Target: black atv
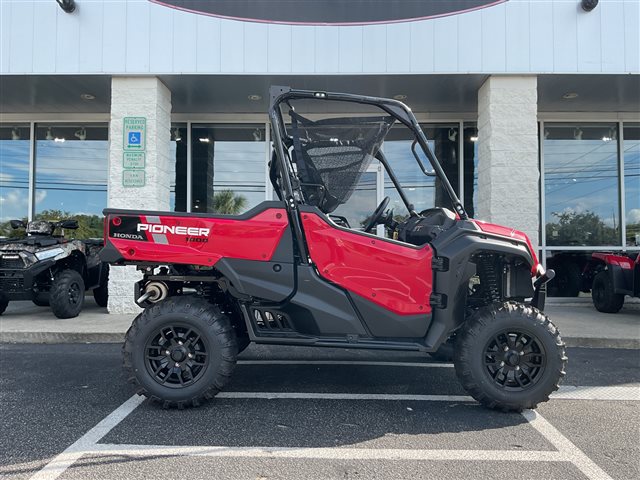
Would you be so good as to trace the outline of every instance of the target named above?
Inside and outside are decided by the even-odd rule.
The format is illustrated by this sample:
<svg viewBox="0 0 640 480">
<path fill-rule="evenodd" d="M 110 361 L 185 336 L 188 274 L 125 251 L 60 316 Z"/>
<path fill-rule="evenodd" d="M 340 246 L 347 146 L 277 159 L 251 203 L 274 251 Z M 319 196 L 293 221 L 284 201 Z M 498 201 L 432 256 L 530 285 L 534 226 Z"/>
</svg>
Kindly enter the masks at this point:
<svg viewBox="0 0 640 480">
<path fill-rule="evenodd" d="M 97 254 L 103 247 L 103 239 L 73 240 L 64 238 L 64 229 L 74 230 L 78 228 L 77 220 L 66 220 L 54 222 L 38 220 L 25 223 L 19 220 L 11 220 L 12 229 L 25 229 L 25 237 L 0 240 L 0 315 L 7 309 L 9 301 L 28 300 L 39 306 L 50 306 L 55 316 L 59 318 L 69 318 L 76 317 L 82 309 L 86 290 L 93 290 L 94 299 L 99 306 L 106 307 L 108 298 L 108 265 L 101 262 Z M 61 229 L 61 235 L 54 234 Z"/>
</svg>

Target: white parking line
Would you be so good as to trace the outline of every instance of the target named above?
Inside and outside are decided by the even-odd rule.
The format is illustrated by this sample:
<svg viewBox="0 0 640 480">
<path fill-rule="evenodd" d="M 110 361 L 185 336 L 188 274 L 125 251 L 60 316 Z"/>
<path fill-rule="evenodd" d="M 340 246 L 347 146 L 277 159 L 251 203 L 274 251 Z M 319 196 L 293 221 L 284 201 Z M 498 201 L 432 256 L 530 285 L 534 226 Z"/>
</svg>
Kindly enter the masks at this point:
<svg viewBox="0 0 640 480">
<path fill-rule="evenodd" d="M 611 477 L 568 439 L 563 435 L 536 411 L 529 410 L 522 413 L 529 423 L 562 454 L 574 464 L 584 475 L 593 480 L 612 480 Z"/>
<path fill-rule="evenodd" d="M 144 401 L 144 397 L 134 395 L 30 478 L 34 480 L 54 480 L 84 455 L 92 453 L 144 456 L 151 455 L 194 455 L 215 457 L 232 456 L 262 456 L 278 458 L 359 459 L 458 460 L 497 461 L 503 460 L 553 462 L 566 461 L 574 464 L 591 479 L 611 479 L 608 475 L 571 442 L 536 412 L 530 411 L 522 413 L 532 426 L 557 448 L 559 452 L 529 451 L 438 450 L 373 449 L 334 448 L 210 447 L 177 446 L 173 447 L 146 445 L 108 445 L 96 443 L 101 439 Z M 473 402 L 472 397 L 464 395 L 430 395 L 277 392 L 221 392 L 217 398 L 230 399 L 270 399 L 363 400 Z M 551 399 L 640 401 L 640 386 L 610 387 L 563 386 L 551 396 Z M 450 368 L 454 366 L 448 363 L 392 362 L 313 360 L 240 360 L 240 365 L 355 365 L 433 368 Z"/>
<path fill-rule="evenodd" d="M 472 397 L 461 395 L 433 395 L 389 394 L 362 394 L 340 393 L 323 393 L 301 392 L 221 392 L 215 398 L 234 399 L 266 399 L 270 400 L 281 399 L 302 399 L 325 400 L 372 400 L 395 401 L 435 401 L 470 402 L 474 401 Z"/>
<path fill-rule="evenodd" d="M 96 454 L 126 456 L 191 456 L 224 457 L 279 458 L 343 460 L 415 460 L 426 461 L 430 460 L 517 461 L 555 462 L 570 461 L 562 453 L 554 451 L 489 450 L 404 449 L 386 449 L 339 447 L 315 448 L 259 447 L 190 446 L 133 445 L 127 444 L 99 444 L 86 454 Z"/>
<path fill-rule="evenodd" d="M 386 394 L 326 393 L 304 392 L 235 392 L 220 392 L 216 398 L 231 399 L 265 399 L 269 400 L 284 399 L 339 400 L 366 400 L 373 401 L 377 400 L 390 401 L 417 401 L 474 402 L 474 398 L 464 395 L 432 395 L 410 394 Z M 601 387 L 579 386 L 561 386 L 559 390 L 551 395 L 551 399 L 566 400 L 595 400 L 618 401 L 629 401 L 640 400 L 640 387 Z"/>
<path fill-rule="evenodd" d="M 552 395 L 553 399 L 590 400 L 596 400 L 629 401 L 640 401 L 640 385 L 630 386 L 576 386 L 562 385 L 559 390 Z"/>
<path fill-rule="evenodd" d="M 425 368 L 452 368 L 455 366 L 451 363 L 438 363 L 416 362 L 399 362 L 377 361 L 347 361 L 319 360 L 240 360 L 236 363 L 240 365 L 349 365 L 372 366 L 410 367 Z"/>
<path fill-rule="evenodd" d="M 80 438 L 31 477 L 32 480 L 52 480 L 57 478 L 91 448 L 134 410 L 138 406 L 146 399 L 135 394 Z"/>
</svg>

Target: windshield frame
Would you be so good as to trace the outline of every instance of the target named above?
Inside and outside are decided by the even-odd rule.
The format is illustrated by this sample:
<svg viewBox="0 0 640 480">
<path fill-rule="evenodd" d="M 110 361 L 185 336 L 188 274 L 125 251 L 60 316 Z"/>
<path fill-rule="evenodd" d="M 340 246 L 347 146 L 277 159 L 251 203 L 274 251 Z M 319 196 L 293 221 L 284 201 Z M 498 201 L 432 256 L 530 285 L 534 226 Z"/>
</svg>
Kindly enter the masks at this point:
<svg viewBox="0 0 640 480">
<path fill-rule="evenodd" d="M 295 209 L 297 204 L 291 179 L 291 168 L 286 157 L 284 145 L 290 137 L 283 119 L 281 105 L 287 105 L 290 100 L 301 99 L 308 99 L 322 101 L 331 100 L 371 105 L 379 108 L 410 129 L 432 167 L 436 177 L 440 180 L 448 194 L 455 213 L 462 219 L 469 219 L 466 211 L 450 183 L 417 120 L 409 108 L 399 100 L 343 93 L 291 89 L 290 87 L 272 86 L 270 90 L 270 99 L 269 116 L 274 134 L 274 146 L 280 169 L 288 175 L 282 175 L 285 199 L 289 208 Z M 383 165 L 409 212 L 413 213 L 413 208 L 400 183 L 393 172 L 393 168 L 380 151 L 375 155 L 379 161 L 381 155 Z M 432 176 L 420 160 L 415 158 L 420 169 L 425 176 Z"/>
</svg>

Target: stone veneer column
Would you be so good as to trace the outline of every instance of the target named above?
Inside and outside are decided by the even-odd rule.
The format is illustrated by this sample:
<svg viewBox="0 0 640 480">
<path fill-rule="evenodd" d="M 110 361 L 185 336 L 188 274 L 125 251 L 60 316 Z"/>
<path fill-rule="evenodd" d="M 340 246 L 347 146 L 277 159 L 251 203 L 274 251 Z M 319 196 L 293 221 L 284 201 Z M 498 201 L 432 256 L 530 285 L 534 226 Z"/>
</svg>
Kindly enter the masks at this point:
<svg viewBox="0 0 640 480">
<path fill-rule="evenodd" d="M 539 244 L 539 175 L 537 109 L 537 76 L 503 76 L 495 75 L 488 78 L 478 91 L 478 201 L 476 218 L 515 228 L 526 233 L 535 247 Z"/>
<path fill-rule="evenodd" d="M 171 92 L 157 77 L 114 77 L 112 81 L 109 162 L 108 206 L 112 208 L 143 210 L 169 210 L 170 188 L 170 138 Z M 124 117 L 146 117 L 145 182 L 144 187 L 123 187 L 123 121 Z M 133 266 L 112 266 L 110 270 L 108 312 L 113 313 L 136 313 L 142 311 L 134 302 L 133 291 L 134 283 L 142 277 Z"/>
</svg>

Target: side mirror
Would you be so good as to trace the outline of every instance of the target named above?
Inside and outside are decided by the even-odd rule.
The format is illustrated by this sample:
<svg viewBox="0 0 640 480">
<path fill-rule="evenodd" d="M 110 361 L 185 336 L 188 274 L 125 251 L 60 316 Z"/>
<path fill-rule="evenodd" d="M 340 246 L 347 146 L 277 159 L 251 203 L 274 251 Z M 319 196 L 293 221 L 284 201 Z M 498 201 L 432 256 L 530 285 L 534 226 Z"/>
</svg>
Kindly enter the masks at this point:
<svg viewBox="0 0 640 480">
<path fill-rule="evenodd" d="M 60 228 L 67 229 L 71 229 L 73 230 L 78 228 L 78 224 L 77 220 L 64 220 L 60 222 L 59 221 L 58 225 Z"/>
<path fill-rule="evenodd" d="M 10 224 L 12 228 L 13 229 L 26 228 L 26 227 L 25 223 L 21 220 L 12 220 L 11 219 Z"/>
<path fill-rule="evenodd" d="M 436 174 L 435 170 L 428 171 L 424 168 L 424 164 L 420 158 L 418 153 L 416 150 L 416 146 L 419 142 L 415 139 L 412 144 L 411 149 L 412 153 L 418 164 L 426 176 L 436 176 Z"/>
</svg>

